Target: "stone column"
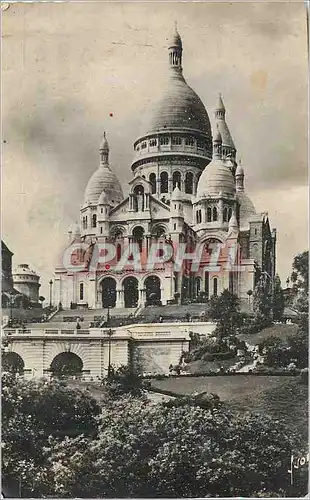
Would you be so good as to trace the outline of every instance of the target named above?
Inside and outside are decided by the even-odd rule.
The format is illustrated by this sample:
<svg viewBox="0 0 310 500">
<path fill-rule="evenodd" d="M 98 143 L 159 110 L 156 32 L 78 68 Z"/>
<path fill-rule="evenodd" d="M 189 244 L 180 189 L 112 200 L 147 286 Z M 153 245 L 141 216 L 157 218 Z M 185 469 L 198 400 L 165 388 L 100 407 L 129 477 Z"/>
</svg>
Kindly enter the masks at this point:
<svg viewBox="0 0 310 500">
<path fill-rule="evenodd" d="M 138 303 L 138 307 L 142 306 L 143 307 L 145 303 L 145 289 L 139 289 L 138 292 L 139 292 Z"/>
<path fill-rule="evenodd" d="M 223 201 L 221 198 L 218 203 L 218 219 L 221 225 L 222 223 L 223 225 Z"/>
<path fill-rule="evenodd" d="M 157 194 L 160 195 L 161 193 L 161 185 L 160 174 L 159 172 L 156 180 L 157 184 Z"/>
<path fill-rule="evenodd" d="M 122 288 L 117 288 L 116 291 L 116 308 L 124 308 L 124 292 Z"/>
<path fill-rule="evenodd" d="M 62 278 L 58 277 L 54 279 L 53 290 L 52 303 L 54 306 L 58 306 L 59 302 L 63 302 L 61 290 L 61 279 Z"/>
<path fill-rule="evenodd" d="M 184 174 L 181 174 L 181 180 L 180 185 L 179 187 L 181 192 L 185 192 L 185 178 Z"/>
<path fill-rule="evenodd" d="M 89 278 L 88 287 L 87 301 L 89 307 L 95 309 L 97 306 L 96 280 L 95 276 Z"/>
</svg>

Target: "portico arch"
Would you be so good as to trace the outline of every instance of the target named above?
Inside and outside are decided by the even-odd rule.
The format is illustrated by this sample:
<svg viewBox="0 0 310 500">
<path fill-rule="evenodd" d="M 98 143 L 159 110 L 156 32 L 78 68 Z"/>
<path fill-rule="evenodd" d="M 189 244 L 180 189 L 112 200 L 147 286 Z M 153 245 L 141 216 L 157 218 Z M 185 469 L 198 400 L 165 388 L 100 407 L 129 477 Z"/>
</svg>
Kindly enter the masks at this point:
<svg viewBox="0 0 310 500">
<path fill-rule="evenodd" d="M 70 376 L 75 375 L 77 376 L 82 375 L 83 368 L 83 364 L 82 360 L 79 356 L 72 352 L 62 352 L 55 356 L 50 366 L 50 370 L 54 376 Z"/>
<path fill-rule="evenodd" d="M 138 305 L 139 294 L 138 281 L 134 276 L 130 276 L 126 278 L 125 278 L 122 284 L 123 288 L 124 296 L 124 302 L 125 308 L 128 308 L 137 307 Z"/>
<path fill-rule="evenodd" d="M 107 277 L 102 280 L 101 284 L 102 302 L 102 307 L 105 308 L 110 308 L 115 307 L 116 303 L 116 280 L 111 277 Z"/>
<path fill-rule="evenodd" d="M 154 275 L 152 276 L 148 276 L 145 280 L 144 285 L 146 292 L 146 304 L 149 305 L 159 305 L 161 301 L 161 282 L 159 277 Z"/>
<path fill-rule="evenodd" d="M 14 352 L 6 352 L 8 353 L 3 353 L 2 358 L 2 367 L 3 371 L 8 371 L 16 373 L 22 374 L 24 370 L 24 361 L 20 355 L 18 353 Z"/>
</svg>

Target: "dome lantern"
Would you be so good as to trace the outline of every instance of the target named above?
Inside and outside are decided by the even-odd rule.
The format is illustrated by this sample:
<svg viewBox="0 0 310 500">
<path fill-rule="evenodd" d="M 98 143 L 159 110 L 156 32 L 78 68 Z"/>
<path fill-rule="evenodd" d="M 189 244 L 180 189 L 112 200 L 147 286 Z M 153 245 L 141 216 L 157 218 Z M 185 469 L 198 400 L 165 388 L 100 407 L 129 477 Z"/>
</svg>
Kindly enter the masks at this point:
<svg viewBox="0 0 310 500">
<path fill-rule="evenodd" d="M 100 160 L 101 164 L 106 165 L 110 164 L 109 163 L 109 145 L 106 137 L 106 133 L 104 132 L 103 138 L 102 142 L 100 146 Z"/>
<path fill-rule="evenodd" d="M 182 41 L 180 36 L 177 30 L 177 23 L 175 22 L 173 35 L 172 36 L 169 42 L 169 48 L 168 46 L 169 53 L 169 57 L 170 67 L 178 69 L 182 72 Z"/>
<path fill-rule="evenodd" d="M 243 192 L 244 190 L 244 170 L 241 164 L 241 160 L 239 160 L 239 163 L 235 173 L 236 183 L 236 188 L 237 192 Z"/>
</svg>

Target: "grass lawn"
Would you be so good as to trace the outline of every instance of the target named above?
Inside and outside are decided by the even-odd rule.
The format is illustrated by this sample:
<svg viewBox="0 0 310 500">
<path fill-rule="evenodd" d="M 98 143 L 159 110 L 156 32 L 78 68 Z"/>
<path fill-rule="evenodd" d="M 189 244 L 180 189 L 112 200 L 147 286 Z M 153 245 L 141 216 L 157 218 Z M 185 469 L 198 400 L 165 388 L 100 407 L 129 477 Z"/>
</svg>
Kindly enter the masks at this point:
<svg viewBox="0 0 310 500">
<path fill-rule="evenodd" d="M 248 411 L 262 413 L 283 421 L 292 429 L 295 429 L 299 435 L 301 446 L 307 446 L 308 434 L 308 387 L 299 383 L 299 377 L 260 376 L 242 375 L 236 376 L 196 377 L 191 378 L 181 377 L 155 381 L 151 384 L 155 388 L 165 389 L 180 394 L 188 395 L 194 392 L 206 392 L 217 394 L 220 398 L 228 407 L 240 411 Z"/>
<path fill-rule="evenodd" d="M 281 338 L 285 342 L 288 336 L 296 333 L 298 329 L 298 325 L 294 324 L 276 324 L 262 330 L 262 331 L 255 334 L 242 334 L 238 335 L 238 338 L 252 345 L 255 345 L 268 338 L 272 336 Z"/>
</svg>

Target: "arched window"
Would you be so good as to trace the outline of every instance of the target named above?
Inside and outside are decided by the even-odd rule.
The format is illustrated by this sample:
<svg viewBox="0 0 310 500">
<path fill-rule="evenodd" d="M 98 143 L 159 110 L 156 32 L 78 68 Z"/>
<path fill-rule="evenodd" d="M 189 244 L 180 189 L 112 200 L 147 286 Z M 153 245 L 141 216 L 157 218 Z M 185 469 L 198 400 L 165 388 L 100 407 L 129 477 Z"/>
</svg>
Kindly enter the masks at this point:
<svg viewBox="0 0 310 500">
<path fill-rule="evenodd" d="M 182 143 L 182 138 L 178 136 L 173 136 L 172 139 L 172 144 L 175 145 L 181 145 Z"/>
<path fill-rule="evenodd" d="M 230 206 L 228 213 L 228 220 L 230 220 L 232 216 L 232 209 Z"/>
<path fill-rule="evenodd" d="M 168 193 L 168 174 L 167 172 L 163 172 L 160 174 L 161 192 L 162 193 Z"/>
<path fill-rule="evenodd" d="M 180 172 L 177 171 L 173 173 L 173 190 L 177 185 L 180 189 L 181 187 L 181 176 Z"/>
<path fill-rule="evenodd" d="M 156 226 L 153 231 L 154 236 L 157 238 L 162 238 L 164 237 L 166 232 L 164 227 L 162 226 Z"/>
<path fill-rule="evenodd" d="M 201 210 L 198 210 L 196 214 L 196 218 L 197 224 L 200 224 L 202 221 L 202 217 Z"/>
<path fill-rule="evenodd" d="M 84 284 L 82 283 L 80 283 L 79 297 L 79 301 L 80 300 L 82 301 L 84 298 Z"/>
<path fill-rule="evenodd" d="M 95 228 L 96 228 L 97 222 L 97 216 L 98 215 L 94 214 L 92 216 L 92 227 Z"/>
<path fill-rule="evenodd" d="M 138 244 L 140 252 L 142 252 L 143 241 L 144 237 L 144 229 L 140 226 L 136 227 L 135 227 L 132 234 L 133 236 L 134 242 Z"/>
<path fill-rule="evenodd" d="M 151 138 L 149 143 L 150 147 L 154 147 L 157 146 L 157 139 L 153 138 L 152 140 Z"/>
<path fill-rule="evenodd" d="M 217 297 L 218 295 L 218 279 L 216 276 L 213 280 L 213 296 Z"/>
<path fill-rule="evenodd" d="M 187 172 L 185 178 L 185 193 L 192 194 L 193 192 L 193 173 L 191 172 Z"/>
<path fill-rule="evenodd" d="M 160 139 L 160 145 L 168 145 L 169 143 L 169 136 L 161 136 Z"/>
<path fill-rule="evenodd" d="M 217 221 L 217 209 L 218 208 L 214 207 L 212 213 L 213 217 L 213 221 Z"/>
<path fill-rule="evenodd" d="M 151 193 L 154 194 L 156 193 L 156 177 L 155 173 L 151 173 L 149 177 L 149 181 L 151 185 Z"/>
<path fill-rule="evenodd" d="M 223 222 L 227 222 L 228 220 L 228 211 L 227 207 L 224 207 L 223 214 Z"/>
<path fill-rule="evenodd" d="M 120 244 L 118 244 L 116 249 L 116 253 L 117 261 L 120 261 L 121 258 L 122 248 Z"/>
<path fill-rule="evenodd" d="M 194 142 L 195 142 L 193 137 L 186 137 L 185 141 L 185 145 L 188 146 L 194 146 Z"/>
<path fill-rule="evenodd" d="M 212 218 L 212 212 L 210 207 L 208 207 L 207 210 L 207 222 L 211 222 Z"/>
</svg>

